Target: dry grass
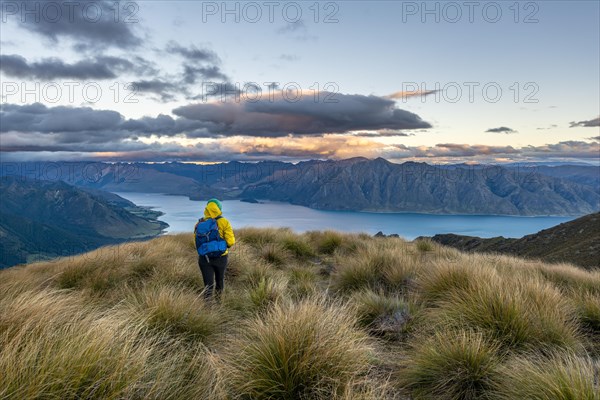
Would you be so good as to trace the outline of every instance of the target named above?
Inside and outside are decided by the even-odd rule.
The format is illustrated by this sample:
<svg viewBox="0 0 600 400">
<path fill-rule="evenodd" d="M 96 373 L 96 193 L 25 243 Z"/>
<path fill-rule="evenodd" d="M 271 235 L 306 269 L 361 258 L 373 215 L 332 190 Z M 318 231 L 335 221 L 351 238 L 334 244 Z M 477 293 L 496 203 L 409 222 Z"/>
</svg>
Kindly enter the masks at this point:
<svg viewBox="0 0 600 400">
<path fill-rule="evenodd" d="M 500 370 L 496 382 L 496 388 L 493 398 L 500 400 L 525 399 L 548 400 L 600 400 L 600 392 L 598 385 L 600 378 L 600 364 L 589 357 L 582 357 L 567 353 L 563 354 L 558 353 L 546 359 L 534 354 L 527 357 L 519 357 L 506 363 Z"/>
<path fill-rule="evenodd" d="M 353 380 L 366 372 L 369 367 L 369 348 L 366 335 L 355 328 L 355 321 L 342 306 L 327 305 L 324 300 L 312 299 L 294 303 L 277 303 L 265 316 L 250 320 L 241 332 L 230 343 L 226 360 L 228 371 L 228 378 L 235 389 L 236 395 L 242 398 L 263 399 L 296 399 L 300 398 L 321 399 L 329 399 L 346 391 Z"/>
<path fill-rule="evenodd" d="M 492 389 L 494 378 L 501 359 L 498 354 L 499 346 L 495 343 L 486 339 L 484 335 L 471 331 L 440 330 L 424 341 L 418 342 L 409 353 L 409 358 L 406 363 L 406 367 L 399 376 L 401 384 L 412 392 L 417 398 L 447 400 L 464 399 L 487 399 Z"/>
<path fill-rule="evenodd" d="M 297 234 L 288 229 L 246 229 L 236 232 L 239 241 L 230 253 L 225 290 L 220 303 L 206 303 L 202 298 L 203 285 L 191 234 L 170 235 L 147 241 L 102 248 L 80 256 L 63 258 L 0 271 L 0 398 L 111 399 L 134 398 L 163 399 L 300 398 L 323 399 L 598 399 L 600 343 L 600 272 L 582 270 L 567 264 L 551 265 L 507 256 L 466 254 L 425 241 L 409 242 L 396 238 L 375 239 L 365 234 L 343 234 L 331 231 Z"/>
</svg>

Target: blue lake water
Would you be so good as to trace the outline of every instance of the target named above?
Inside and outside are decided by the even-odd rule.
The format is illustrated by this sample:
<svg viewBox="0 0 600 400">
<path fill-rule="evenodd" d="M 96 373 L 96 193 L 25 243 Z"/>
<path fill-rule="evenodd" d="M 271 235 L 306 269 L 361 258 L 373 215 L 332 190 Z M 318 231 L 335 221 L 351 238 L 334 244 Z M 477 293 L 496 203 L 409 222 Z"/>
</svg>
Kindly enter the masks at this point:
<svg viewBox="0 0 600 400">
<path fill-rule="evenodd" d="M 409 213 L 378 213 L 335 211 L 321 211 L 285 203 L 269 202 L 254 204 L 233 200 L 222 202 L 224 215 L 228 218 L 235 229 L 248 226 L 257 227 L 289 227 L 298 232 L 330 229 L 348 232 L 365 232 L 371 234 L 381 231 L 387 234 L 396 233 L 409 240 L 419 236 L 431 236 L 437 233 L 452 233 L 483 237 L 503 236 L 517 238 L 573 219 L 576 217 L 522 217 L 500 216 L 458 215 L 440 215 Z M 170 233 L 183 232 L 191 232 L 197 220 L 201 217 L 206 203 L 202 201 L 191 201 L 187 197 L 148 193 L 116 193 L 140 206 L 148 206 L 164 213 L 159 219 L 166 222 L 171 226 L 166 231 Z"/>
</svg>

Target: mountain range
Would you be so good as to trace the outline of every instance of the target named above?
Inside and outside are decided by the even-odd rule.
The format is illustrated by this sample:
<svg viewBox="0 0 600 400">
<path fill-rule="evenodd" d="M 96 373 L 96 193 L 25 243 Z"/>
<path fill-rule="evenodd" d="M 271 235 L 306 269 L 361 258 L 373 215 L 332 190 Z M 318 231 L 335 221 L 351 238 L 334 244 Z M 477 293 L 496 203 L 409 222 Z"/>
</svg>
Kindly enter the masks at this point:
<svg viewBox="0 0 600 400">
<path fill-rule="evenodd" d="M 117 243 L 132 239 L 148 238 L 160 234 L 167 225 L 163 222 L 155 220 L 161 213 L 142 208 L 114 194 L 93 189 L 81 189 L 60 181 L 43 181 L 10 177 L 5 176 L 0 181 L 0 264 L 0 268 L 41 259 L 78 254 L 104 245 Z"/>
<path fill-rule="evenodd" d="M 591 165 L 472 165 L 468 164 L 438 165 L 410 162 L 397 164 L 381 159 L 352 158 L 338 161 L 308 161 L 295 164 L 283 162 L 269 161 L 254 163 L 233 162 L 212 164 L 166 163 L 3 163 L 1 170 L 3 176 L 33 175 L 42 179 L 50 177 L 84 188 L 120 192 L 141 192 L 185 195 L 196 201 L 216 196 L 225 199 L 253 199 L 282 201 L 317 209 L 390 212 L 414 212 L 452 214 L 553 215 L 583 215 L 600 210 L 600 167 Z"/>
</svg>

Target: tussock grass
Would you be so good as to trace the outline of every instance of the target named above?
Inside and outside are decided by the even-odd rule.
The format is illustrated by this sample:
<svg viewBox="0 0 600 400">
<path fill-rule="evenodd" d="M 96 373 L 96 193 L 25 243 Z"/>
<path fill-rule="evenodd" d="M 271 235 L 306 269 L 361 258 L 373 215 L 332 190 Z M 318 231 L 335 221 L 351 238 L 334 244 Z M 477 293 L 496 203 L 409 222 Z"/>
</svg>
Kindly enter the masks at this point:
<svg viewBox="0 0 600 400">
<path fill-rule="evenodd" d="M 266 310 L 271 306 L 286 298 L 288 283 L 287 277 L 280 275 L 273 275 L 273 276 L 261 279 L 256 286 L 247 289 L 248 299 L 253 311 L 261 312 Z"/>
<path fill-rule="evenodd" d="M 318 290 L 318 284 L 319 278 L 318 273 L 314 268 L 307 266 L 292 266 L 289 270 L 290 289 L 296 298 L 306 297 L 312 295 L 317 294 Z"/>
<path fill-rule="evenodd" d="M 183 287 L 159 286 L 146 286 L 140 289 L 131 290 L 126 294 L 125 305 L 137 319 L 150 328 L 165 332 L 182 339 L 207 342 L 214 336 L 223 332 L 223 327 L 227 319 L 221 309 L 208 305 L 200 295 L 190 291 Z"/>
<path fill-rule="evenodd" d="M 220 302 L 205 302 L 202 297 L 203 285 L 192 234 L 168 235 L 149 241 L 105 247 L 80 256 L 60 258 L 0 272 L 0 398 L 109 399 L 246 399 L 250 398 L 363 399 L 597 399 L 600 350 L 600 271 L 584 271 L 567 264 L 550 265 L 541 262 L 494 254 L 466 254 L 450 248 L 393 238 L 374 238 L 365 234 L 344 234 L 332 231 L 297 234 L 288 229 L 243 229 L 235 232 L 239 240 L 230 253 L 225 289 Z"/>
<path fill-rule="evenodd" d="M 408 332 L 412 321 L 416 312 L 416 306 L 409 303 L 403 299 L 395 296 L 391 296 L 367 290 L 365 291 L 356 293 L 352 298 L 352 302 L 356 309 L 356 313 L 360 324 L 374 334 L 384 336 L 391 339 L 398 339 Z"/>
<path fill-rule="evenodd" d="M 315 256 L 315 252 L 309 243 L 304 238 L 297 235 L 291 235 L 291 234 L 284 237 L 281 242 L 283 248 L 292 254 L 297 258 L 303 260 L 307 258 Z"/>
<path fill-rule="evenodd" d="M 588 271 L 573 266 L 568 264 L 562 264 L 552 265 L 542 264 L 539 268 L 540 273 L 547 279 L 563 289 L 569 290 L 570 289 L 583 290 L 600 295 L 600 270 Z"/>
<path fill-rule="evenodd" d="M 289 235 L 292 231 L 288 228 L 243 228 L 236 231 L 236 235 L 242 242 L 246 243 L 255 248 L 259 249 L 270 243 L 276 243 L 283 236 Z"/>
<path fill-rule="evenodd" d="M 308 236 L 311 242 L 314 243 L 319 253 L 330 255 L 334 253 L 336 249 L 340 248 L 344 241 L 343 235 L 338 232 L 332 231 L 312 231 L 307 233 Z"/>
<path fill-rule="evenodd" d="M 48 398 L 73 399 L 164 398 L 222 398 L 222 387 L 215 361 L 203 348 L 192 350 L 162 336 L 150 334 L 143 324 L 120 311 L 108 312 L 84 303 L 83 297 L 70 293 L 47 290 L 36 294 L 28 293 L 8 301 L 3 299 L 3 329 L 0 335 L 1 346 L 0 359 L 0 399 Z"/>
<path fill-rule="evenodd" d="M 270 265 L 261 260 L 257 259 L 256 262 L 247 265 L 245 269 L 241 271 L 238 281 L 248 286 L 257 286 L 261 281 L 265 280 L 274 274 L 275 274 L 275 269 Z"/>
<path fill-rule="evenodd" d="M 277 267 L 282 267 L 286 265 L 289 261 L 291 257 L 289 253 L 281 244 L 277 243 L 270 243 L 265 245 L 264 245 L 260 251 L 260 255 L 263 260 L 268 263 L 272 264 Z"/>
<path fill-rule="evenodd" d="M 466 290 L 455 290 L 450 292 L 446 298 L 438 303 L 438 307 L 431 310 L 428 320 L 441 326 L 467 327 L 485 332 L 489 336 L 511 349 L 521 349 L 527 347 L 553 346 L 577 350 L 581 345 L 578 329 L 574 316 L 574 310 L 569 302 L 557 289 L 546 283 L 534 281 L 514 281 L 508 278 L 502 279 L 498 277 L 494 279 L 482 280 L 472 283 L 472 287 Z"/>
<path fill-rule="evenodd" d="M 338 258 L 336 270 L 332 277 L 332 285 L 335 290 L 342 292 L 350 292 L 364 289 L 401 291 L 405 289 L 410 282 L 416 275 L 418 268 L 418 263 L 413 254 L 409 253 L 408 248 L 402 244 L 393 246 L 372 242 L 356 251 L 352 256 L 343 256 Z"/>
<path fill-rule="evenodd" d="M 420 291 L 420 296 L 425 302 L 434 303 L 445 298 L 453 291 L 467 291 L 473 286 L 473 282 L 479 280 L 492 279 L 497 275 L 494 269 L 483 269 L 479 266 L 471 264 L 455 263 L 435 262 L 430 270 L 423 270 L 418 274 L 417 281 Z"/>
<path fill-rule="evenodd" d="M 568 353 L 564 354 L 556 354 L 548 358 L 543 358 L 534 354 L 527 357 L 518 357 L 501 366 L 499 375 L 496 379 L 494 399 L 501 400 L 526 399 L 545 400 L 600 400 L 600 364 L 588 357 L 582 357 Z"/>
<path fill-rule="evenodd" d="M 576 308 L 578 317 L 584 329 L 596 334 L 600 334 L 600 294 L 595 293 L 583 290 L 584 291 L 572 291 L 569 296 L 573 301 Z"/>
<path fill-rule="evenodd" d="M 432 241 L 428 239 L 422 239 L 415 241 L 415 246 L 418 251 L 424 253 L 433 251 L 435 246 L 434 245 Z"/>
<path fill-rule="evenodd" d="M 446 330 L 437 332 L 426 340 L 417 344 L 410 352 L 405 368 L 399 374 L 400 383 L 414 394 L 416 398 L 445 400 L 466 399 L 487 399 L 492 390 L 497 369 L 501 361 L 499 354 L 499 346 L 495 343 L 486 339 L 484 335 L 471 331 L 461 331 Z"/>
<path fill-rule="evenodd" d="M 355 328 L 355 322 L 350 313 L 344 312 L 344 307 L 328 305 L 322 300 L 309 299 L 296 304 L 290 303 L 277 304 L 264 316 L 251 320 L 231 342 L 226 360 L 229 380 L 241 398 L 266 399 L 296 399 L 300 398 L 329 399 L 344 392 L 353 380 L 368 370 L 369 347 L 365 335 Z"/>
</svg>

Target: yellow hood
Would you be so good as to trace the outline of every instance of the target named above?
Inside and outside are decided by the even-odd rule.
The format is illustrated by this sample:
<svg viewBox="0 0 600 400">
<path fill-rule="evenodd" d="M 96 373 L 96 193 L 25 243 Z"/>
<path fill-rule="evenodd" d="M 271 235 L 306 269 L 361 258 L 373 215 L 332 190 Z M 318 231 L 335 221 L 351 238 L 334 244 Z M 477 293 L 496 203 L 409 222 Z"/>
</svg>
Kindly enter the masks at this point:
<svg viewBox="0 0 600 400">
<path fill-rule="evenodd" d="M 204 217 L 207 218 L 215 218 L 221 215 L 222 213 L 218 206 L 215 203 L 211 202 L 212 203 L 208 203 L 204 211 Z"/>
</svg>

